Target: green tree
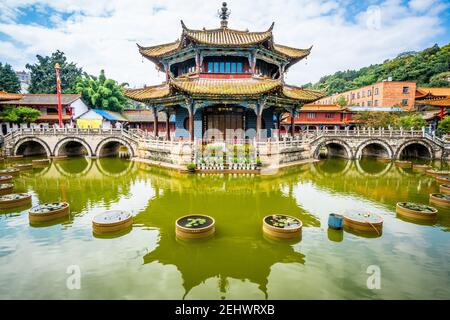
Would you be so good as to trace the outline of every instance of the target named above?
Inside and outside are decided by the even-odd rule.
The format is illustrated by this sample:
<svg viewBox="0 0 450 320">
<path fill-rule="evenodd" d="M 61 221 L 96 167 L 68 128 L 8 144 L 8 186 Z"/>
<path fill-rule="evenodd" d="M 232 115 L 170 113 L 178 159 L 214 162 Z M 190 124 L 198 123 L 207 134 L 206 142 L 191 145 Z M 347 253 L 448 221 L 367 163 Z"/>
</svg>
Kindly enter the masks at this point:
<svg viewBox="0 0 450 320">
<path fill-rule="evenodd" d="M 21 89 L 20 82 L 16 74 L 12 68 L 11 65 L 7 64 L 3 65 L 0 62 L 0 91 L 5 91 L 11 93 L 19 93 Z"/>
<path fill-rule="evenodd" d="M 18 123 L 26 123 L 33 122 L 40 117 L 41 113 L 39 110 L 33 108 L 20 106 L 13 106 L 5 108 L 0 114 L 0 118 L 4 121 L 20 124 Z"/>
<path fill-rule="evenodd" d="M 384 61 L 383 63 L 373 65 L 356 70 L 339 71 L 331 75 L 324 76 L 316 83 L 312 85 L 312 89 L 321 90 L 325 91 L 329 95 L 342 92 L 378 82 L 391 76 L 394 81 L 416 81 L 418 86 L 449 86 L 449 82 L 444 75 L 450 71 L 450 43 L 442 47 L 435 45 L 420 52 L 412 52 L 402 53 L 393 59 Z"/>
<path fill-rule="evenodd" d="M 430 79 L 430 87 L 450 87 L 450 80 L 449 82 L 450 76 L 450 72 L 445 72 L 432 76 Z"/>
<path fill-rule="evenodd" d="M 399 114 L 395 112 L 379 112 L 363 111 L 365 112 L 360 112 L 355 115 L 355 120 L 356 120 L 363 125 L 370 127 L 376 128 L 381 127 L 386 128 L 395 126 L 399 118 Z"/>
<path fill-rule="evenodd" d="M 450 116 L 446 116 L 440 121 L 438 126 L 442 133 L 446 134 L 450 133 Z"/>
<path fill-rule="evenodd" d="M 27 64 L 26 67 L 30 72 L 31 82 L 29 88 L 29 93 L 56 93 L 56 87 L 55 64 L 59 63 L 60 67 L 61 89 L 62 93 L 75 93 L 75 86 L 78 78 L 82 76 L 82 69 L 77 67 L 75 63 L 67 61 L 65 54 L 58 50 L 50 56 L 43 57 L 39 55 L 35 56 L 38 60 L 36 64 Z"/>
<path fill-rule="evenodd" d="M 84 101 L 92 108 L 121 112 L 128 104 L 128 100 L 124 95 L 124 84 L 119 85 L 115 80 L 107 79 L 103 69 L 98 78 L 90 75 L 85 74 L 83 78 L 79 79 L 76 85 L 76 92 L 81 93 Z"/>
<path fill-rule="evenodd" d="M 397 127 L 405 129 L 409 129 L 411 128 L 415 129 L 419 129 L 427 125 L 427 123 L 422 117 L 420 114 L 408 114 L 410 115 L 406 115 L 399 118 L 396 124 Z"/>
<path fill-rule="evenodd" d="M 336 103 L 342 107 L 344 107 L 348 105 L 347 99 L 343 96 L 339 96 L 336 101 Z"/>
</svg>

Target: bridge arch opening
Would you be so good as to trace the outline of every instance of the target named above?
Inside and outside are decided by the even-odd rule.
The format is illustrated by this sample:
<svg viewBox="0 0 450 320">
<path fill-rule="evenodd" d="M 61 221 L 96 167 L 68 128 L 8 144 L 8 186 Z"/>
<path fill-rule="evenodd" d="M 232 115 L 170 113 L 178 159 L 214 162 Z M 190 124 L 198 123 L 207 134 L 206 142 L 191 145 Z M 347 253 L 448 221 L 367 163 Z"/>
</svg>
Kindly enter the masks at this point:
<svg viewBox="0 0 450 320">
<path fill-rule="evenodd" d="M 32 156 L 49 156 L 48 152 L 44 144 L 34 140 L 30 140 L 20 143 L 16 148 L 15 155 Z"/>
<path fill-rule="evenodd" d="M 373 142 L 367 144 L 361 148 L 359 158 L 363 157 L 366 158 L 391 158 L 392 156 L 390 150 L 384 145 L 378 142 Z"/>
<path fill-rule="evenodd" d="M 322 159 L 331 158 L 341 158 L 350 159 L 351 155 L 346 146 L 338 142 L 330 142 L 322 144 L 318 147 L 318 151 L 316 153 L 316 158 Z"/>
<path fill-rule="evenodd" d="M 74 140 L 70 140 L 62 143 L 59 147 L 56 153 L 57 156 L 61 156 L 76 157 L 90 156 L 90 153 L 88 149 L 84 144 L 79 141 Z"/>
<path fill-rule="evenodd" d="M 128 158 L 132 157 L 132 151 L 130 147 L 126 144 L 120 141 L 115 140 L 111 140 L 105 142 L 100 145 L 97 154 L 100 157 L 113 157 Z"/>
<path fill-rule="evenodd" d="M 400 152 L 399 158 L 402 159 L 432 159 L 433 157 L 430 148 L 423 144 L 414 142 L 407 145 L 402 148 Z"/>
</svg>

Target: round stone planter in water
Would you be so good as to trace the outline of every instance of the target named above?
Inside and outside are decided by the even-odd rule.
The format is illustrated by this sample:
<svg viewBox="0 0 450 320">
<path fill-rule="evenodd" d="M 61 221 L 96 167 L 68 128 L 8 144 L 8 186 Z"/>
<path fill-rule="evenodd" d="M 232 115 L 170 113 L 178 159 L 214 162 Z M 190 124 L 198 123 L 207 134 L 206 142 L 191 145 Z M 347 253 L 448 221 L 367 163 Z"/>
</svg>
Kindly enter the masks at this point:
<svg viewBox="0 0 450 320">
<path fill-rule="evenodd" d="M 424 171 L 428 170 L 432 169 L 432 167 L 428 165 L 425 165 L 413 164 L 412 169 L 413 167 L 413 171 L 418 172 L 426 172 Z"/>
<path fill-rule="evenodd" d="M 297 238 L 301 236 L 302 228 L 302 222 L 298 219 L 294 217 L 286 215 L 276 214 L 274 215 L 270 215 L 263 218 L 263 232 L 267 235 L 272 237 L 284 239 L 288 239 Z"/>
<path fill-rule="evenodd" d="M 402 168 L 410 168 L 412 167 L 412 163 L 411 161 L 407 161 L 397 160 L 399 161 L 395 161 L 395 165 Z"/>
<path fill-rule="evenodd" d="M 120 210 L 110 210 L 95 216 L 92 222 L 94 234 L 104 234 L 115 233 L 126 229 L 131 228 L 133 222 L 133 218 L 130 212 Z"/>
<path fill-rule="evenodd" d="M 7 183 L 12 181 L 13 177 L 10 175 L 0 175 L 0 183 Z"/>
<path fill-rule="evenodd" d="M 31 195 L 26 193 L 14 193 L 16 194 L 11 194 L 0 196 L 0 209 L 4 209 L 23 206 L 31 204 Z"/>
<path fill-rule="evenodd" d="M 211 217 L 206 215 L 202 215 L 188 215 L 180 218 L 175 222 L 176 230 L 176 235 L 178 238 L 189 239 L 197 239 L 206 238 L 212 236 L 215 232 L 215 220 Z"/>
<path fill-rule="evenodd" d="M 450 195 L 446 194 L 436 193 L 432 193 L 434 194 L 430 194 L 430 203 L 431 203 L 444 207 L 449 207 L 450 205 Z"/>
<path fill-rule="evenodd" d="M 418 204 L 410 202 L 400 202 L 396 204 L 396 211 L 398 215 L 413 219 L 422 219 L 426 220 L 435 219 L 437 215 L 438 210 L 435 208 L 426 205 Z"/>
<path fill-rule="evenodd" d="M 1 183 L 0 186 L 0 195 L 4 195 L 9 194 L 13 192 L 14 186 L 12 183 Z"/>
<path fill-rule="evenodd" d="M 430 170 L 426 170 L 426 174 L 430 175 L 431 176 L 437 177 L 438 176 L 446 176 L 450 175 L 450 171 L 442 171 L 431 169 Z"/>
<path fill-rule="evenodd" d="M 12 159 L 10 160 L 19 159 L 23 158 L 23 155 L 14 155 L 12 156 L 8 156 L 7 159 Z"/>
<path fill-rule="evenodd" d="M 56 202 L 52 203 L 47 203 L 39 205 L 32 207 L 29 211 L 29 218 L 30 222 L 44 222 L 60 218 L 66 216 L 70 213 L 70 208 L 68 203 L 64 202 Z"/>
<path fill-rule="evenodd" d="M 32 164 L 34 167 L 41 166 L 45 166 L 50 164 L 50 159 L 39 159 L 35 160 L 32 160 Z"/>
<path fill-rule="evenodd" d="M 450 184 L 443 184 L 439 186 L 439 189 L 441 193 L 446 194 L 450 194 Z"/>
<path fill-rule="evenodd" d="M 389 158 L 377 158 L 376 160 L 383 163 L 390 163 L 392 160 Z"/>
<path fill-rule="evenodd" d="M 31 163 L 27 163 L 25 164 L 16 164 L 13 166 L 17 169 L 21 170 L 21 171 L 33 169 L 31 168 L 33 167 Z"/>
<path fill-rule="evenodd" d="M 383 219 L 378 215 L 371 213 L 351 213 L 344 216 L 344 227 L 360 232 L 365 233 L 375 233 L 381 236 L 383 224 Z"/>
<path fill-rule="evenodd" d="M 447 184 L 447 183 L 450 184 L 450 176 L 437 176 L 436 179 L 436 181 L 440 183 Z"/>
<path fill-rule="evenodd" d="M 10 168 L 6 169 L 0 170 L 0 175 L 4 175 L 15 176 L 19 175 L 20 171 L 19 169 L 15 168 Z"/>
<path fill-rule="evenodd" d="M 68 157 L 66 156 L 54 156 L 50 158 L 55 161 L 63 160 L 67 160 Z"/>
</svg>

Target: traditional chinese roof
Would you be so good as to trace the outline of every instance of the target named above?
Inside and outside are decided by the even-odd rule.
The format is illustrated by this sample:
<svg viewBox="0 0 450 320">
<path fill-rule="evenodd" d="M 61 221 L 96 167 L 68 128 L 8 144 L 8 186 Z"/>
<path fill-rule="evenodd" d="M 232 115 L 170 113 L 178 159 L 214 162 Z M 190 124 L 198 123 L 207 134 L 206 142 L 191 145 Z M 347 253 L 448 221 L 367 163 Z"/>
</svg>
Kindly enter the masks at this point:
<svg viewBox="0 0 450 320">
<path fill-rule="evenodd" d="M 290 65 L 304 58 L 310 54 L 311 48 L 305 49 L 300 49 L 277 44 L 274 43 L 273 32 L 274 23 L 270 26 L 268 30 L 259 32 L 251 32 L 247 30 L 236 30 L 227 27 L 227 23 L 216 29 L 203 29 L 201 30 L 189 29 L 181 20 L 182 30 L 181 38 L 173 42 L 159 45 L 146 47 L 138 45 L 139 51 L 142 55 L 158 65 L 159 69 L 163 69 L 160 59 L 176 52 L 187 46 L 191 43 L 216 47 L 246 47 L 260 45 L 264 45 L 269 49 L 285 57 L 290 60 Z"/>
<path fill-rule="evenodd" d="M 56 94 L 23 94 L 19 99 L 0 101 L 0 104 L 5 105 L 29 105 L 38 106 L 57 105 L 58 103 Z M 62 105 L 69 105 L 75 101 L 81 98 L 81 94 L 61 94 L 61 101 Z"/>
<path fill-rule="evenodd" d="M 252 96 L 273 93 L 279 93 L 283 97 L 296 100 L 311 102 L 320 98 L 324 95 L 318 91 L 308 90 L 299 87 L 284 85 L 280 80 L 251 78 L 233 79 L 215 79 L 194 77 L 196 78 L 170 78 L 168 84 L 162 84 L 157 86 L 147 87 L 139 89 L 126 90 L 125 95 L 129 98 L 137 101 L 146 102 L 156 99 L 164 98 L 176 94 L 176 92 L 182 92 L 191 95 L 218 96 L 230 96 L 234 97 L 239 96 Z"/>
<path fill-rule="evenodd" d="M 329 104 L 325 105 L 317 104 L 305 104 L 300 110 L 300 112 L 327 112 L 338 111 L 338 112 L 346 110 L 348 108 L 335 104 Z"/>
<path fill-rule="evenodd" d="M 147 109 L 143 109 L 141 110 L 125 110 L 123 111 L 123 115 L 127 118 L 129 122 L 153 122 L 154 120 L 154 116 L 153 111 Z M 161 122 L 165 122 L 166 120 L 166 113 L 164 112 L 158 112 L 158 121 Z"/>
<path fill-rule="evenodd" d="M 162 98 L 166 97 L 170 95 L 170 88 L 168 84 L 161 84 L 163 85 L 151 86 L 138 89 L 130 89 L 125 91 L 125 96 L 126 96 L 131 99 L 138 101 L 144 101 L 154 99 Z"/>
<path fill-rule="evenodd" d="M 182 91 L 193 94 L 210 95 L 254 95 L 261 94 L 272 91 L 280 85 L 280 80 L 258 80 L 253 78 L 241 79 L 219 79 L 197 78 L 192 79 L 174 79 L 170 82 L 174 87 Z"/>
<path fill-rule="evenodd" d="M 423 99 L 430 99 L 441 98 L 445 97 L 450 96 L 450 88 L 417 88 L 416 91 L 416 99 L 420 100 Z"/>
<path fill-rule="evenodd" d="M 23 96 L 20 94 L 4 92 L 6 91 L 0 91 L 0 101 L 9 100 L 16 100 L 21 98 Z"/>
<path fill-rule="evenodd" d="M 431 100 L 426 102 L 426 104 L 434 106 L 445 107 L 450 107 L 450 96 L 447 97 L 447 98 L 435 100 Z"/>
</svg>

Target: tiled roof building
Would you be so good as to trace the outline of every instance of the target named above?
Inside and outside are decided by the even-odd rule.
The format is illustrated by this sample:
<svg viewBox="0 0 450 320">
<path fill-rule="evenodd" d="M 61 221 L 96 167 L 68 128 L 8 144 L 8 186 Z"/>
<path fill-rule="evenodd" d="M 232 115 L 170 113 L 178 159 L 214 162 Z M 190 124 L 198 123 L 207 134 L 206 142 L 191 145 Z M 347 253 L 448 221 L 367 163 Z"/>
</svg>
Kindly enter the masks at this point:
<svg viewBox="0 0 450 320">
<path fill-rule="evenodd" d="M 245 132 L 249 129 L 258 132 L 262 129 L 268 129 L 268 137 L 274 127 L 274 118 L 279 119 L 284 111 L 294 112 L 305 103 L 310 103 L 322 97 L 322 93 L 284 84 L 284 75 L 292 65 L 305 58 L 310 54 L 311 48 L 299 49 L 275 43 L 273 33 L 274 23 L 266 31 L 258 32 L 242 31 L 228 28 L 229 11 L 224 2 L 220 16 L 220 28 L 197 30 L 190 29 L 181 21 L 182 32 L 179 39 L 165 44 L 145 47 L 137 45 L 141 55 L 156 64 L 158 69 L 166 73 L 166 81 L 159 85 L 127 90 L 125 94 L 131 99 L 144 103 L 152 109 L 154 113 L 164 112 L 166 119 L 170 114 L 175 116 L 177 138 L 232 139 L 226 132 L 230 129 Z M 241 138 L 252 138 L 255 134 L 244 133 Z M 212 128 L 217 132 L 212 136 L 206 133 Z M 158 135 L 157 125 L 154 134 Z"/>
</svg>

